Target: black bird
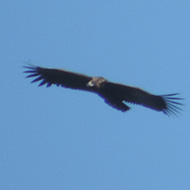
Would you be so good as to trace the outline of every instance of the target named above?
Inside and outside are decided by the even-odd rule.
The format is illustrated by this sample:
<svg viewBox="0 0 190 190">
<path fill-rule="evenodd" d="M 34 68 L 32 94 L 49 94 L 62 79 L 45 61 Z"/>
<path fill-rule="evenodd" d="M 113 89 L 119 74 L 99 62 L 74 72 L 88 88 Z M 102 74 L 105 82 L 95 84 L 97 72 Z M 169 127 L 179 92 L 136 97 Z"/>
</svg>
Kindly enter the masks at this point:
<svg viewBox="0 0 190 190">
<path fill-rule="evenodd" d="M 104 99 L 105 102 L 114 108 L 123 112 L 127 111 L 131 108 L 123 102 L 126 102 L 134 104 L 138 104 L 152 109 L 157 111 L 161 111 L 167 115 L 175 114 L 180 111 L 180 106 L 184 104 L 178 102 L 183 99 L 178 97 L 178 93 L 169 94 L 165 95 L 155 95 L 147 92 L 139 88 L 128 86 L 122 84 L 116 83 L 111 82 L 102 77 L 91 77 L 86 75 L 75 73 L 69 71 L 58 69 L 54 69 L 44 68 L 36 66 L 23 66 L 27 70 L 23 72 L 28 74 L 27 78 L 36 77 L 32 82 L 42 81 L 39 86 L 45 85 L 46 84 L 48 88 L 53 84 L 67 88 L 87 91 L 96 93 L 97 94 Z"/>
</svg>

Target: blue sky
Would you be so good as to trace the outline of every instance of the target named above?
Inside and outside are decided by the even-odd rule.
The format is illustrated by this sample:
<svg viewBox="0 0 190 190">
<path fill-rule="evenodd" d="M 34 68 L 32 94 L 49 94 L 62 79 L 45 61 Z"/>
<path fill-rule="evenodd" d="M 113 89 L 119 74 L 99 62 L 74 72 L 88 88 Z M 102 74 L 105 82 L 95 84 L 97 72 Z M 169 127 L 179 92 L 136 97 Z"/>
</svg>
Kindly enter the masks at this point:
<svg viewBox="0 0 190 190">
<path fill-rule="evenodd" d="M 162 0 L 158 1 L 150 0 L 143 1 L 137 0 L 117 0 L 93 1 L 85 0 L 53 1 L 1 0 L 0 5 L 0 24 L 1 84 L 0 103 L 1 107 L 0 132 L 0 189 L 13 190 L 61 189 L 86 190 L 116 190 L 137 190 L 142 189 L 153 190 L 186 190 L 190 189 L 190 137 L 189 106 L 190 37 L 190 0 Z M 179 92 L 181 97 L 185 98 L 183 110 L 178 117 L 168 117 L 163 114 L 139 106 L 131 105 L 132 109 L 126 114 L 113 109 L 105 104 L 103 100 L 94 94 L 54 87 L 37 87 L 37 84 L 30 84 L 31 80 L 25 78 L 22 67 L 26 62 L 45 67 L 60 68 L 93 76 L 103 76 L 109 80 L 142 88 L 154 94 L 167 94 Z"/>
</svg>

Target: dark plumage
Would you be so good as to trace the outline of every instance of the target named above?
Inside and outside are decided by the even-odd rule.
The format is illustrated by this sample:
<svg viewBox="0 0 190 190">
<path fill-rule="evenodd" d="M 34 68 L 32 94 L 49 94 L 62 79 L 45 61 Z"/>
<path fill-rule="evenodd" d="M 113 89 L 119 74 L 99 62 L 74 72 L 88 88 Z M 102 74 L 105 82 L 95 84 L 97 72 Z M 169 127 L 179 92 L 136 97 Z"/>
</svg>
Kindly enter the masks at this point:
<svg viewBox="0 0 190 190">
<path fill-rule="evenodd" d="M 177 97 L 178 93 L 165 95 L 160 96 L 151 94 L 141 89 L 124 85 L 117 83 L 110 82 L 105 79 L 101 77 L 91 77 L 84 75 L 63 70 L 59 69 L 52 69 L 44 68 L 36 66 L 24 66 L 27 70 L 24 72 L 28 74 L 27 78 L 32 77 L 36 77 L 32 82 L 42 81 L 39 86 L 45 85 L 45 84 L 49 87 L 53 84 L 67 88 L 82 90 L 88 91 L 96 93 L 104 99 L 106 103 L 115 108 L 119 110 L 125 112 L 131 108 L 123 102 L 126 102 L 141 105 L 152 109 L 157 111 L 161 111 L 165 114 L 169 115 L 172 114 L 176 114 L 180 109 L 179 105 L 183 105 L 179 101 L 183 99 Z"/>
</svg>

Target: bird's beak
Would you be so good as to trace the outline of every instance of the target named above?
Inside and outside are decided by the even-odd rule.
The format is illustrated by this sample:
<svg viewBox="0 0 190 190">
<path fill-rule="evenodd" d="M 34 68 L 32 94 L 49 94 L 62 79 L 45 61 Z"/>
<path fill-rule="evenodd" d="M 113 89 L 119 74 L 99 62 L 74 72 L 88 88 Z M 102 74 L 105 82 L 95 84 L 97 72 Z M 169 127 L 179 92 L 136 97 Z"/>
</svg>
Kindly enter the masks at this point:
<svg viewBox="0 0 190 190">
<path fill-rule="evenodd" d="M 95 85 L 91 82 L 93 81 L 89 81 L 87 84 L 87 87 L 93 87 Z"/>
</svg>

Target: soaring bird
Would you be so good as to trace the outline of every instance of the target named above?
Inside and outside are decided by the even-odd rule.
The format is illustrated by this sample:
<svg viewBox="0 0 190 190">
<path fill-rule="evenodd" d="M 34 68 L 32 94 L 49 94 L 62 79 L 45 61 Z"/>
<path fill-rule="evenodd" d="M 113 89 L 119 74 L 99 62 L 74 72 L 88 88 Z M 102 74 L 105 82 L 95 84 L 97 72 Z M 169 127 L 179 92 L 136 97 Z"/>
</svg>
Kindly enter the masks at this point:
<svg viewBox="0 0 190 190">
<path fill-rule="evenodd" d="M 180 101 L 183 99 L 178 97 L 178 93 L 169 94 L 165 95 L 155 95 L 145 91 L 139 88 L 129 86 L 117 83 L 111 82 L 102 77 L 92 77 L 85 75 L 72 72 L 60 69 L 53 69 L 30 65 L 31 66 L 24 66 L 25 70 L 24 73 L 28 73 L 27 78 L 35 77 L 32 83 L 40 81 L 39 87 L 46 84 L 48 88 L 53 84 L 67 88 L 87 91 L 95 93 L 102 97 L 106 103 L 114 108 L 123 112 L 130 110 L 130 106 L 126 103 L 138 104 L 157 111 L 160 111 L 167 115 L 175 114 L 181 110 L 180 106 L 183 105 Z"/>
</svg>

